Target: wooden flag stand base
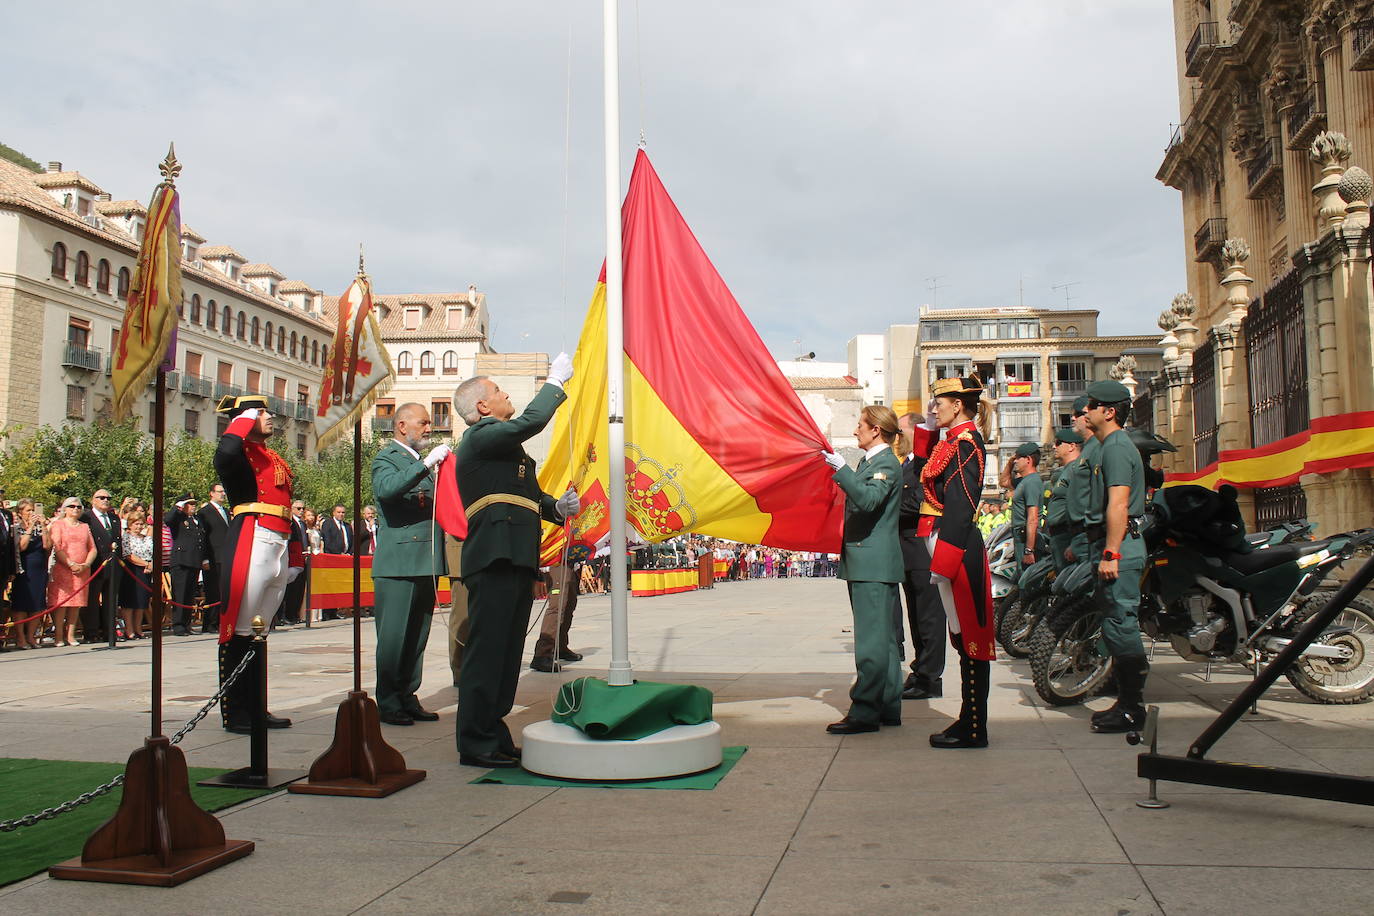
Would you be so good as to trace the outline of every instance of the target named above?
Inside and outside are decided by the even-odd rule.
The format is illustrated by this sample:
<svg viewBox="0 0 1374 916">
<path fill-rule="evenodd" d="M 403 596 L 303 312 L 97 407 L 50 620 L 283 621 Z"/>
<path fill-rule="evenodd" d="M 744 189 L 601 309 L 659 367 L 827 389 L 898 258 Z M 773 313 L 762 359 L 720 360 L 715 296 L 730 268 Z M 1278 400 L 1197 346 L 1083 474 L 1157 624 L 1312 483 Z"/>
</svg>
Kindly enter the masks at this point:
<svg viewBox="0 0 1374 916">
<path fill-rule="evenodd" d="M 49 874 L 52 878 L 166 887 L 175 886 L 254 852 L 253 841 L 226 840 L 222 822 L 196 805 L 190 794 L 187 768 L 183 752 L 162 735 L 147 738 L 143 747 L 135 751 L 128 760 L 120 805 L 115 815 L 87 839 L 81 857 L 50 867 Z"/>
<path fill-rule="evenodd" d="M 364 690 L 352 690 L 338 708 L 333 744 L 312 764 L 307 781 L 291 784 L 287 790 L 293 793 L 375 798 L 384 797 L 424 780 L 427 775 L 425 770 L 407 768 L 402 754 L 385 742 L 382 736 L 377 705 Z"/>
</svg>

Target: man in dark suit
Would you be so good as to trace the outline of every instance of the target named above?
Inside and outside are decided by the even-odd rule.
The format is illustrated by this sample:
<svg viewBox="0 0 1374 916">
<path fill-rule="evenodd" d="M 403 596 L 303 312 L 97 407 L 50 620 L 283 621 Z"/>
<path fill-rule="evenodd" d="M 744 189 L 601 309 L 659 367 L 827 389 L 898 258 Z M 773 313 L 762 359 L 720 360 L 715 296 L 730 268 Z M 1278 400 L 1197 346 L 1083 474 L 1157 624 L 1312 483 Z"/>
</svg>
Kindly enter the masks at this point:
<svg viewBox="0 0 1374 916">
<path fill-rule="evenodd" d="M 293 500 L 291 512 L 291 531 L 289 539 L 299 547 L 305 560 L 304 573 L 287 583 L 282 601 L 276 615 L 276 621 L 285 624 L 298 624 L 302 622 L 301 614 L 310 612 L 303 608 L 310 571 L 310 553 L 309 544 L 303 519 L 304 503 L 299 500 Z M 337 619 L 337 612 L 330 611 L 325 613 L 324 619 Z"/>
<path fill-rule="evenodd" d="M 518 418 L 508 397 L 491 379 L 480 376 L 465 380 L 455 391 L 453 406 L 469 427 L 457 448 L 456 481 L 470 527 L 461 551 L 461 572 L 468 591 L 469 637 L 460 671 L 457 740 L 460 764 L 490 768 L 518 766 L 519 751 L 504 720 L 513 705 L 539 561 L 541 518 L 560 525 L 581 508 L 575 489 L 557 499 L 540 491 L 533 462 L 522 444 L 545 428 L 566 396 L 562 387 L 572 375 L 572 361 L 562 353 L 551 364 L 547 381 Z"/>
<path fill-rule="evenodd" d="M 321 526 L 321 531 L 324 552 L 328 554 L 352 555 L 356 542 L 351 524 L 346 519 L 346 507 L 341 504 L 337 504 L 332 509 L 331 518 L 325 521 Z"/>
<path fill-rule="evenodd" d="M 925 539 L 916 535 L 923 495 L 921 473 L 927 459 L 923 448 L 905 455 L 902 465 L 902 493 L 899 518 L 899 532 L 905 575 L 903 586 L 914 653 L 902 695 L 902 699 L 929 699 L 942 697 L 942 677 L 945 661 L 945 613 L 938 589 L 930 583 L 930 558 Z M 938 421 L 909 413 L 899 418 L 899 427 L 907 442 L 927 442 L 930 431 L 921 427 L 922 422 L 938 429 Z"/>
<path fill-rule="evenodd" d="M 183 494 L 164 518 L 164 524 L 172 533 L 172 551 L 170 569 L 172 588 L 172 634 L 178 636 L 190 636 L 191 610 L 194 606 L 199 575 L 209 567 L 207 542 L 205 532 L 196 516 L 196 502 L 191 494 Z"/>
<path fill-rule="evenodd" d="M 225 506 L 226 495 L 222 485 L 215 483 L 211 488 L 208 503 L 198 510 L 196 517 L 205 533 L 207 546 L 206 559 L 208 563 L 203 572 L 204 591 L 206 602 L 202 620 L 202 633 L 218 633 L 221 595 L 220 589 L 221 577 L 221 565 L 226 555 L 226 540 L 231 519 Z"/>
<path fill-rule="evenodd" d="M 4 488 L 0 488 L 0 595 L 4 594 L 16 572 L 17 562 L 17 553 L 14 532 L 13 517 L 9 509 L 5 508 L 6 496 Z"/>
<path fill-rule="evenodd" d="M 365 556 L 373 556 L 376 552 L 376 539 L 378 527 L 376 519 L 376 509 L 369 504 L 362 509 L 363 527 L 358 533 L 358 544 L 360 555 Z"/>
<path fill-rule="evenodd" d="M 90 528 L 97 550 L 95 565 L 101 571 L 93 576 L 88 584 L 88 603 L 82 614 L 83 642 L 90 643 L 102 641 L 106 638 L 106 623 L 113 624 L 120 579 L 120 563 L 123 557 L 121 520 L 112 512 L 112 497 L 107 488 L 98 488 L 91 497 L 91 508 L 83 513 L 82 520 Z"/>
</svg>

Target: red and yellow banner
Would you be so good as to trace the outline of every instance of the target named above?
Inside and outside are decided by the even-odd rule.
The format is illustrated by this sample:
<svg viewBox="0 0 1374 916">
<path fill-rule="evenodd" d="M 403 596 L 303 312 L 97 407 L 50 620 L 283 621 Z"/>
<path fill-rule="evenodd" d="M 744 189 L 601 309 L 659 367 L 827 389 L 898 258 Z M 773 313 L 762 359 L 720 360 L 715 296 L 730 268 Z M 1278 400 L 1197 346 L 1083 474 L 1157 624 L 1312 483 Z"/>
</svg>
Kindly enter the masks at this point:
<svg viewBox="0 0 1374 916">
<path fill-rule="evenodd" d="M 317 554 L 310 557 L 310 607 L 314 609 L 340 609 L 353 607 L 353 557 L 349 555 Z M 361 574 L 360 603 L 364 608 L 374 605 L 372 571 L 373 556 L 365 556 L 360 559 Z M 448 577 L 440 577 L 436 605 L 447 605 L 451 602 L 450 585 Z"/>
<path fill-rule="evenodd" d="M 320 385 L 320 394 L 313 423 L 317 439 L 317 450 L 323 450 L 349 430 L 391 385 L 394 375 L 386 348 L 382 345 L 380 331 L 374 312 L 370 279 L 361 270 L 338 303 L 337 325 Z"/>
<path fill-rule="evenodd" d="M 680 593 L 697 589 L 699 581 L 699 570 L 695 568 L 689 569 L 660 569 L 632 570 L 630 580 L 631 594 L 636 597 L 646 597 Z"/>
<path fill-rule="evenodd" d="M 1218 460 L 1197 472 L 1167 474 L 1165 486 L 1192 484 L 1214 489 L 1224 483 L 1243 488 L 1275 487 L 1293 484 L 1304 474 L 1323 474 L 1345 469 L 1374 467 L 1374 411 L 1364 411 L 1319 418 L 1311 422 L 1308 430 L 1257 448 L 1220 451 Z"/>
<path fill-rule="evenodd" d="M 638 153 L 623 209 L 624 312 L 627 517 L 645 541 L 658 542 L 686 531 L 789 549 L 839 552 L 844 500 L 818 453 L 830 446 L 700 246 L 641 149 Z M 573 522 L 572 550 L 585 555 L 609 529 L 605 273 L 602 269 L 574 359 L 575 374 L 568 387 L 569 404 L 556 415 L 550 453 L 539 476 L 544 492 L 561 492 L 570 484 L 578 488 L 584 508 Z M 556 562 L 563 545 L 563 530 L 546 525 L 543 555 L 546 563 Z"/>
<path fill-rule="evenodd" d="M 113 390 L 112 407 L 115 420 L 119 421 L 128 415 L 161 363 L 173 369 L 175 354 L 175 334 L 178 316 L 177 309 L 182 300 L 181 251 L 181 227 L 178 192 L 171 182 L 179 168 L 169 152 L 170 172 L 168 180 L 157 186 L 150 203 L 134 276 L 130 287 L 111 372 Z"/>
<path fill-rule="evenodd" d="M 1005 395 L 1009 397 L 1030 397 L 1032 394 L 1032 382 L 1028 381 L 1019 381 L 1009 380 L 1004 383 Z"/>
</svg>

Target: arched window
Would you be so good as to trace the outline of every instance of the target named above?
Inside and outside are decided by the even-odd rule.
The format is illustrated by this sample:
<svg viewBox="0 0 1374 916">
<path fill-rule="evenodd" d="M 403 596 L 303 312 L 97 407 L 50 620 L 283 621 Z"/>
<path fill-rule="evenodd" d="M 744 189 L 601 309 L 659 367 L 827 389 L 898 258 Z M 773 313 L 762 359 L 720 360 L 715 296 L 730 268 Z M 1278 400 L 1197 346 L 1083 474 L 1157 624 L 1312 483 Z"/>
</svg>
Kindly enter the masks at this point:
<svg viewBox="0 0 1374 916">
<path fill-rule="evenodd" d="M 251 343 L 254 345 L 259 345 L 261 337 L 261 325 L 258 317 L 254 316 L 251 321 Z"/>
<path fill-rule="evenodd" d="M 117 296 L 121 299 L 126 299 L 128 295 L 130 286 L 130 273 L 127 267 L 121 267 L 117 275 L 118 280 L 117 285 Z"/>
<path fill-rule="evenodd" d="M 202 303 L 199 294 L 193 294 L 191 301 L 191 307 L 190 322 L 193 324 L 200 324 L 202 317 Z"/>
<path fill-rule="evenodd" d="M 98 262 L 97 271 L 97 291 L 107 294 L 110 292 L 110 264 L 108 260 L 103 258 Z"/>
<path fill-rule="evenodd" d="M 403 351 L 397 356 L 396 366 L 398 374 L 405 375 L 411 374 L 413 370 L 412 356 L 409 352 Z"/>
<path fill-rule="evenodd" d="M 78 285 L 89 286 L 89 255 L 84 251 L 80 251 L 77 256 L 76 262 L 75 281 Z"/>
<path fill-rule="evenodd" d="M 1079 333 L 1078 329 L 1075 327 L 1069 326 L 1064 334 L 1069 337 L 1077 337 Z"/>
<path fill-rule="evenodd" d="M 278 328 L 277 335 L 277 348 L 280 353 L 286 353 L 286 334 L 284 326 Z"/>
<path fill-rule="evenodd" d="M 236 329 L 236 337 L 241 340 L 246 339 L 247 325 L 247 316 L 243 311 L 239 311 L 237 316 Z"/>
<path fill-rule="evenodd" d="M 1062 329 L 1057 326 L 1050 328 L 1049 333 L 1049 337 L 1060 337 L 1062 334 Z"/>
<path fill-rule="evenodd" d="M 264 346 L 270 350 L 274 345 L 274 327 L 271 321 L 265 323 L 264 336 Z"/>
<path fill-rule="evenodd" d="M 52 253 L 51 274 L 55 277 L 66 278 L 67 268 L 67 250 L 65 244 L 58 242 L 53 245 Z"/>
<path fill-rule="evenodd" d="M 321 346 L 320 351 L 320 365 L 324 365 L 328 363 L 328 345 L 326 344 Z"/>
<path fill-rule="evenodd" d="M 185 297 L 183 292 L 181 301 L 177 305 L 177 314 L 179 319 L 184 319 L 185 315 Z"/>
<path fill-rule="evenodd" d="M 206 321 L 206 325 L 207 329 L 213 330 L 217 327 L 219 315 L 218 310 L 218 306 L 215 300 L 211 299 L 208 302 Z"/>
<path fill-rule="evenodd" d="M 297 357 L 298 343 L 297 332 L 293 331 L 290 338 L 290 357 L 293 359 Z"/>
<path fill-rule="evenodd" d="M 222 333 L 226 336 L 232 334 L 233 316 L 231 308 L 226 305 L 223 310 L 222 315 L 222 319 L 220 328 Z"/>
<path fill-rule="evenodd" d="M 442 370 L 444 375 L 456 375 L 458 371 L 458 361 L 456 351 L 449 350 L 444 353 L 442 361 Z"/>
<path fill-rule="evenodd" d="M 435 360 L 433 352 L 426 350 L 421 353 L 419 361 L 420 375 L 433 375 L 435 371 Z"/>
<path fill-rule="evenodd" d="M 313 341 L 311 345 L 311 365 L 319 365 L 319 346 L 318 341 Z"/>
</svg>

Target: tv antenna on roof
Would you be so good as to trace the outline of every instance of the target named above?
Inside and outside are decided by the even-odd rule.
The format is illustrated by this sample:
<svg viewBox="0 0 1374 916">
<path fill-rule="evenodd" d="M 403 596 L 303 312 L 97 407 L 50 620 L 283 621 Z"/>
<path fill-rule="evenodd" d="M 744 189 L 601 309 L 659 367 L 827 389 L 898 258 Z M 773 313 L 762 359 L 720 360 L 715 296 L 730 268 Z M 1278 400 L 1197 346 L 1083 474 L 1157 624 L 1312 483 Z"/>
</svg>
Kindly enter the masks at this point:
<svg viewBox="0 0 1374 916">
<path fill-rule="evenodd" d="M 928 281 L 932 299 L 932 308 L 938 308 L 938 291 L 943 288 L 947 288 L 947 285 L 940 284 L 938 281 L 943 278 L 943 275 L 936 275 L 924 278 Z"/>
<path fill-rule="evenodd" d="M 1064 293 L 1066 309 L 1073 298 L 1070 292 L 1072 287 L 1080 284 L 1082 281 L 1072 281 L 1052 286 L 1052 290 L 1060 291 L 1061 289 Z"/>
</svg>

